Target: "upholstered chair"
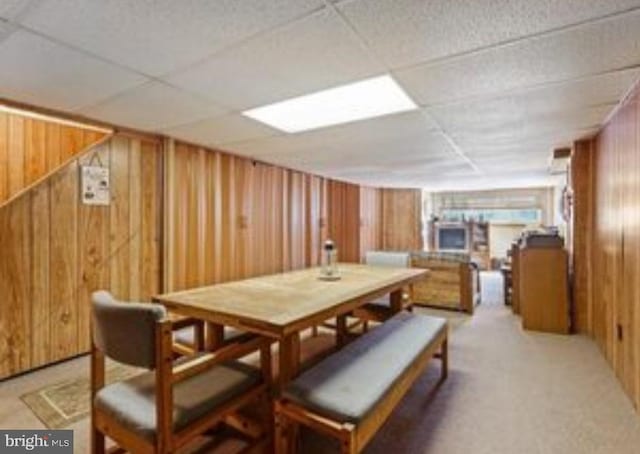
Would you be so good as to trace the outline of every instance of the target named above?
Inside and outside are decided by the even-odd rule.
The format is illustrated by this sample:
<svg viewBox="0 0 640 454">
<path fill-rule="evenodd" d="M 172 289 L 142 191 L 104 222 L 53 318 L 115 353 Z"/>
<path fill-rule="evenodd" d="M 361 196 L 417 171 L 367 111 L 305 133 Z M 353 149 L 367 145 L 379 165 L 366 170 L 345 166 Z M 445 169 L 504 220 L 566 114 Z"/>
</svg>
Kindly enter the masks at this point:
<svg viewBox="0 0 640 454">
<path fill-rule="evenodd" d="M 391 295 L 387 294 L 353 311 L 353 315 L 363 321 L 363 328 L 366 333 L 368 326 L 368 322 L 372 321 L 379 322 L 383 322 L 393 316 L 394 312 L 391 306 Z M 411 267 L 411 253 L 404 252 L 368 251 L 365 255 L 365 264 L 373 266 L 385 267 L 406 268 Z M 402 294 L 402 310 L 413 311 L 412 301 L 410 294 L 410 289 L 406 289 Z"/>
<path fill-rule="evenodd" d="M 111 438 L 121 450 L 136 453 L 172 453 L 194 438 L 224 422 L 245 433 L 252 444 L 270 446 L 272 429 L 270 391 L 270 341 L 260 337 L 246 337 L 228 344 L 215 352 L 203 352 L 174 361 L 172 324 L 164 307 L 156 304 L 120 302 L 105 290 L 92 294 L 92 350 L 91 359 L 92 453 L 105 453 L 105 436 Z M 111 384 L 105 384 L 105 358 L 145 370 L 129 379 Z M 248 419 L 237 410 L 259 401 L 262 411 L 259 420 Z M 257 368 L 237 360 L 255 351 L 260 351 L 261 367 Z"/>
</svg>

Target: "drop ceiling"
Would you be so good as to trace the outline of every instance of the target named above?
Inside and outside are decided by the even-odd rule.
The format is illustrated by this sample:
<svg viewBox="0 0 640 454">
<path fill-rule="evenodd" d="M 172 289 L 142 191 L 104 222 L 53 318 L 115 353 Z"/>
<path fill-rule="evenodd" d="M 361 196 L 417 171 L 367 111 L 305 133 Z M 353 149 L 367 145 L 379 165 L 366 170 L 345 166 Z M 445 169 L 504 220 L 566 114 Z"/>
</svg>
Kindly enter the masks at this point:
<svg viewBox="0 0 640 454">
<path fill-rule="evenodd" d="M 640 74 L 640 0 L 476 0 L 468 3 L 445 0 L 239 0 L 197 1 L 3 0 L 0 6 L 0 97 L 74 113 L 120 125 L 163 134 L 285 166 L 367 185 L 437 189 L 487 188 L 552 184 L 547 168 L 551 150 L 595 133 Z M 418 110 L 293 134 L 284 133 L 241 115 L 244 110 L 383 74 L 390 74 L 419 106 Z"/>
</svg>

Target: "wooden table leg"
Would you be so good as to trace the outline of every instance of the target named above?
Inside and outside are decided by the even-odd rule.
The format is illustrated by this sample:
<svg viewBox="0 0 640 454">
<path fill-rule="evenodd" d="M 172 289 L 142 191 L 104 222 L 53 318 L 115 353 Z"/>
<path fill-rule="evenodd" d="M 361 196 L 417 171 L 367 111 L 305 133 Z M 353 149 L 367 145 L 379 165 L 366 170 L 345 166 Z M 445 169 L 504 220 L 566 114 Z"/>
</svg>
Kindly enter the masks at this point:
<svg viewBox="0 0 640 454">
<path fill-rule="evenodd" d="M 299 333 L 293 333 L 282 338 L 279 343 L 278 366 L 278 386 L 279 390 L 282 390 L 286 384 L 294 378 L 297 374 L 299 369 L 300 351 L 300 338 Z"/>
<path fill-rule="evenodd" d="M 281 394 L 287 384 L 297 376 L 299 370 L 300 356 L 300 333 L 295 332 L 282 338 L 279 343 L 278 364 L 278 394 Z M 295 453 L 295 449 L 297 441 L 297 428 L 295 424 L 289 421 L 283 421 L 281 420 L 276 422 L 277 427 L 276 434 L 276 445 L 278 453 L 287 454 Z"/>
<path fill-rule="evenodd" d="M 224 326 L 215 323 L 207 322 L 206 327 L 205 340 L 206 338 L 205 346 L 206 351 L 214 351 L 222 347 L 224 340 Z"/>
<path fill-rule="evenodd" d="M 337 347 L 340 348 L 344 346 L 347 342 L 348 334 L 347 319 L 347 315 L 338 315 L 336 323 L 336 339 Z"/>
<path fill-rule="evenodd" d="M 403 289 L 401 288 L 390 293 L 390 306 L 393 314 L 397 314 L 403 310 Z"/>
</svg>

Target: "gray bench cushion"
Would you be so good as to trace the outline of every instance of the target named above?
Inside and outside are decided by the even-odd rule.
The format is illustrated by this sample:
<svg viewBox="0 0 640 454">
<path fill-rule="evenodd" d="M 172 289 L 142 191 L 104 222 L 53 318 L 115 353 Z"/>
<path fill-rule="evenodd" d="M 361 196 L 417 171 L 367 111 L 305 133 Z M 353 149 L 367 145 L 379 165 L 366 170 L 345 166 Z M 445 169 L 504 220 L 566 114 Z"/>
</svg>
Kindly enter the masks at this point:
<svg viewBox="0 0 640 454">
<path fill-rule="evenodd" d="M 173 390 L 174 409 L 173 414 L 174 430 L 178 431 L 223 404 L 247 391 L 261 380 L 260 372 L 254 367 L 235 361 L 230 361 L 174 385 Z M 106 386 L 97 393 L 95 400 L 95 406 L 113 417 L 126 427 L 131 429 L 148 440 L 154 440 L 156 429 L 155 372 L 147 372 L 133 378 Z"/>
<path fill-rule="evenodd" d="M 174 332 L 174 341 L 184 345 L 195 345 L 195 331 L 194 327 L 189 327 L 189 326 L 178 330 Z M 244 332 L 231 327 L 224 327 L 224 341 L 226 342 L 234 340 L 245 334 Z"/>
<path fill-rule="evenodd" d="M 418 356 L 427 349 L 441 332 L 446 329 L 446 319 L 403 312 L 393 317 L 375 329 L 351 343 L 304 373 L 286 387 L 283 397 L 319 414 L 341 422 L 349 422 L 356 423 L 364 418 L 386 394 L 401 374 L 407 370 Z"/>
</svg>

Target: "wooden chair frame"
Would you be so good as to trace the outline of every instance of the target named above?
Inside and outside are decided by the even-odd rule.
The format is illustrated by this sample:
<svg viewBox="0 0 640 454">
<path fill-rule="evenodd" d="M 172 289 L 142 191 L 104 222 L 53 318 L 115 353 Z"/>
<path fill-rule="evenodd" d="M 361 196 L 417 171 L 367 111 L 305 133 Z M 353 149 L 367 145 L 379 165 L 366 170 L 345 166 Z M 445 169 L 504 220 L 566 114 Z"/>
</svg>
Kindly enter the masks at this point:
<svg viewBox="0 0 640 454">
<path fill-rule="evenodd" d="M 348 422 L 337 421 L 318 414 L 286 399 L 275 400 L 275 409 L 276 436 L 275 443 L 277 454 L 292 454 L 296 452 L 296 444 L 295 435 L 298 431 L 296 426 L 301 424 L 319 432 L 340 440 L 342 454 L 354 454 L 360 452 L 373 437 L 388 418 L 400 401 L 422 373 L 431 359 L 435 357 L 441 360 L 441 377 L 437 387 L 448 377 L 448 334 L 446 328 L 402 375 L 398 377 L 392 388 L 370 414 L 356 425 Z"/>
<path fill-rule="evenodd" d="M 183 317 L 170 314 L 170 318 L 172 322 L 172 330 L 177 331 L 189 327 L 193 327 L 194 331 L 194 344 L 190 346 L 179 342 L 174 341 L 172 347 L 175 354 L 179 356 L 188 356 L 204 350 L 205 346 L 205 325 L 204 321 L 191 317 Z"/>
<path fill-rule="evenodd" d="M 116 452 L 132 452 L 137 454 L 156 453 L 172 453 L 194 438 L 221 423 L 225 423 L 242 432 L 254 441 L 248 450 L 267 448 L 272 444 L 273 422 L 271 391 L 271 340 L 263 337 L 243 338 L 216 351 L 199 356 L 174 366 L 173 335 L 172 321 L 167 319 L 157 323 L 155 339 L 156 349 L 156 416 L 157 426 L 155 444 L 133 432 L 109 415 L 94 406 L 96 393 L 105 386 L 105 355 L 92 342 L 91 360 L 91 453 L 96 454 L 105 454 L 105 436 L 117 442 Z M 211 413 L 199 419 L 177 432 L 173 431 L 173 385 L 228 360 L 239 358 L 259 350 L 263 381 L 239 397 L 227 403 Z M 237 413 L 238 409 L 255 400 L 261 400 L 264 404 L 264 423 L 260 424 Z"/>
<path fill-rule="evenodd" d="M 411 285 L 404 289 L 402 293 L 396 292 L 389 295 L 391 307 L 387 307 L 369 303 L 354 310 L 352 315 L 362 321 L 363 331 L 365 334 L 369 328 L 369 322 L 374 322 L 381 323 L 392 317 L 396 312 L 392 309 L 394 305 L 396 305 L 409 312 L 413 312 L 413 300 L 412 296 L 413 292 L 413 286 Z M 400 302 L 394 301 L 394 298 L 401 298 Z"/>
</svg>

